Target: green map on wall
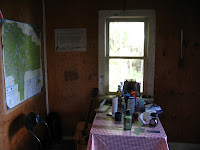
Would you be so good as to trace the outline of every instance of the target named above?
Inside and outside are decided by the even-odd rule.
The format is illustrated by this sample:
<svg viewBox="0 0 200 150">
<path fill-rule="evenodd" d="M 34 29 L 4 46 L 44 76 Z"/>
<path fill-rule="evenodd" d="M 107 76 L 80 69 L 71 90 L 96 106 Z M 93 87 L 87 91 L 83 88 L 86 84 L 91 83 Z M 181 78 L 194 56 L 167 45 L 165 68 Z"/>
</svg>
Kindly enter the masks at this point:
<svg viewBox="0 0 200 150">
<path fill-rule="evenodd" d="M 41 92 L 43 85 L 42 65 L 41 52 L 41 43 L 40 32 L 39 28 L 35 25 L 24 23 L 9 20 L 5 19 L 1 19 L 2 38 L 3 52 L 3 63 L 5 82 L 5 93 L 6 97 L 7 109 L 13 108 L 14 107 L 25 100 Z"/>
</svg>

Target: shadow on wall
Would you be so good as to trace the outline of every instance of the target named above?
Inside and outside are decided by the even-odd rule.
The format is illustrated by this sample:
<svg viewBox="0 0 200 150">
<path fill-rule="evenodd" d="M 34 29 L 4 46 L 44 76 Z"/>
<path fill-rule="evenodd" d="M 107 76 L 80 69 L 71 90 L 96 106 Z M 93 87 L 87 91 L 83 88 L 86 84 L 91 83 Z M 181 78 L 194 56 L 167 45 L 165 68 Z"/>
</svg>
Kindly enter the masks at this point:
<svg viewBox="0 0 200 150">
<path fill-rule="evenodd" d="M 25 115 L 23 114 L 21 114 L 11 122 L 9 129 L 9 137 L 10 140 L 11 142 L 12 138 L 20 129 L 24 127 L 24 121 Z"/>
<path fill-rule="evenodd" d="M 33 150 L 37 149 L 38 144 L 34 144 L 32 135 L 28 133 L 28 132 L 24 124 L 24 120 L 25 116 L 24 114 L 20 114 L 12 121 L 9 127 L 9 137 L 10 149 L 13 150 L 23 150 L 21 149 L 28 150 Z"/>
</svg>

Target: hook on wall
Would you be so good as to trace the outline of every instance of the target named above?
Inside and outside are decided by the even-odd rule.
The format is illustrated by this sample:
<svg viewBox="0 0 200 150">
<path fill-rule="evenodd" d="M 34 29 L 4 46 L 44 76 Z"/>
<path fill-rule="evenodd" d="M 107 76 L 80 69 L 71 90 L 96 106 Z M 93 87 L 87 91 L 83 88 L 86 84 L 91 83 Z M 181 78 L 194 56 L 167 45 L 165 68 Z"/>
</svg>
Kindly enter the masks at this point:
<svg viewBox="0 0 200 150">
<path fill-rule="evenodd" d="M 178 68 L 183 68 L 184 66 L 183 52 L 183 29 L 181 29 L 181 44 L 180 57 L 178 63 Z"/>
</svg>

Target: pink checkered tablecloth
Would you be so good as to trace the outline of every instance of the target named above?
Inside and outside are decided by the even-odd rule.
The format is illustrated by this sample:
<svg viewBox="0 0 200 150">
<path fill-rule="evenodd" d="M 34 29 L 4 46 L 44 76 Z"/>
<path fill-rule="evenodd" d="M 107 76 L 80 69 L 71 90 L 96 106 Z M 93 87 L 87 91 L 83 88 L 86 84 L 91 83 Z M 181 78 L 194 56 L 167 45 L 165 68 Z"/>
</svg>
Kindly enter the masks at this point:
<svg viewBox="0 0 200 150">
<path fill-rule="evenodd" d="M 114 118 L 106 115 L 108 113 L 97 113 L 93 122 L 93 125 L 91 130 L 90 131 L 90 135 L 87 147 L 87 150 L 169 150 L 167 142 L 167 136 L 160 121 L 159 122 L 157 126 L 153 128 L 149 127 L 146 127 L 142 126 L 140 122 L 136 122 L 132 124 L 132 129 L 128 131 L 124 130 L 123 125 L 123 118 L 121 122 L 114 121 Z M 160 133 L 148 133 L 151 132 L 155 132 L 153 131 L 158 132 Z"/>
</svg>

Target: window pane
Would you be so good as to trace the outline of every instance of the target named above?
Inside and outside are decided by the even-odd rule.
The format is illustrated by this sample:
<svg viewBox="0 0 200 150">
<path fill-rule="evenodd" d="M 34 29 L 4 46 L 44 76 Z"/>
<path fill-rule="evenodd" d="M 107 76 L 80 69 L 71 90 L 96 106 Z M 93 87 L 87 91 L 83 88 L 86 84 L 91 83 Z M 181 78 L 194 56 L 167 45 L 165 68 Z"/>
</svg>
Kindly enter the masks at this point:
<svg viewBox="0 0 200 150">
<path fill-rule="evenodd" d="M 110 22 L 109 27 L 109 56 L 144 56 L 144 22 Z"/>
<path fill-rule="evenodd" d="M 141 83 L 141 87 L 140 88 L 141 92 L 143 92 L 143 74 L 144 60 L 142 59 L 109 59 L 109 92 L 116 92 L 117 90 L 117 88 L 120 83 L 120 82 L 124 82 L 127 79 L 133 79 L 137 80 L 135 81 Z"/>
</svg>

